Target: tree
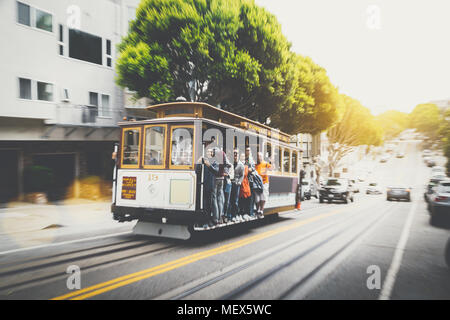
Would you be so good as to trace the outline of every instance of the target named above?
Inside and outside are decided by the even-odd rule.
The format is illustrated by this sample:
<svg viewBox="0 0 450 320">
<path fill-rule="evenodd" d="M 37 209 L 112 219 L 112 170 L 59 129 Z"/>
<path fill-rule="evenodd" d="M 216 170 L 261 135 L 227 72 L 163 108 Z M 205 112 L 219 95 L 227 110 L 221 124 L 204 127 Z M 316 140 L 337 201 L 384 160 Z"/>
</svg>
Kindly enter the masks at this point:
<svg viewBox="0 0 450 320">
<path fill-rule="evenodd" d="M 129 32 L 119 46 L 120 56 L 117 62 L 118 84 L 136 92 L 137 98 L 146 97 L 152 99 L 155 103 L 173 101 L 181 95 L 193 101 L 203 101 L 263 122 L 281 105 L 290 98 L 290 77 L 287 65 L 290 45 L 281 32 L 281 27 L 274 16 L 262 8 L 255 5 L 253 1 L 239 0 L 143 0 L 137 10 L 136 19 L 131 23 Z"/>
<path fill-rule="evenodd" d="M 338 92 L 337 88 L 332 85 L 326 73 L 326 70 L 314 63 L 310 58 L 295 54 L 291 61 L 291 73 L 294 77 L 296 81 L 293 87 L 294 92 L 293 97 L 274 114 L 271 118 L 273 124 L 283 128 L 283 130 L 289 133 L 296 133 L 300 132 L 316 134 L 328 128 L 338 120 L 343 107 L 342 99 Z"/>
<path fill-rule="evenodd" d="M 342 97 L 345 107 L 342 119 L 337 124 L 327 131 L 327 135 L 329 140 L 328 153 L 329 174 L 332 175 L 335 169 L 344 156 L 348 154 L 353 150 L 355 146 L 364 145 L 372 145 L 377 146 L 382 143 L 383 130 L 368 108 L 363 107 L 360 102 L 343 94 Z"/>
<path fill-rule="evenodd" d="M 442 117 L 439 108 L 434 104 L 418 104 L 414 109 L 409 116 L 409 126 L 416 129 L 426 135 L 433 140 L 437 140 L 439 136 L 439 129 L 442 122 Z"/>
<path fill-rule="evenodd" d="M 391 139 L 399 135 L 403 131 L 408 128 L 409 123 L 408 122 L 408 114 L 406 113 L 395 110 L 390 110 L 383 113 L 376 117 L 377 120 L 383 129 L 385 139 Z"/>
</svg>

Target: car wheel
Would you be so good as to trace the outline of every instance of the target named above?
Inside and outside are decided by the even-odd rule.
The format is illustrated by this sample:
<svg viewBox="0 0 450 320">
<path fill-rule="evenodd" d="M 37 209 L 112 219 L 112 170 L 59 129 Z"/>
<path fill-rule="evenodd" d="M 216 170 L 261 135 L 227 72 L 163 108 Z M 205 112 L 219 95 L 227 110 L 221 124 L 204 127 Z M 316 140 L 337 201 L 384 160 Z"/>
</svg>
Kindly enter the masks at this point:
<svg viewBox="0 0 450 320">
<path fill-rule="evenodd" d="M 312 197 L 308 196 L 307 195 L 306 200 L 310 200 L 311 198 Z"/>
<path fill-rule="evenodd" d="M 333 201 L 330 199 L 327 200 L 329 204 L 330 203 Z"/>
<path fill-rule="evenodd" d="M 352 197 L 351 200 L 352 204 L 354 201 L 354 197 Z"/>
<path fill-rule="evenodd" d="M 387 201 L 391 201 L 391 198 L 387 197 Z"/>
<path fill-rule="evenodd" d="M 320 197 L 319 200 L 320 203 L 323 203 L 324 201 L 322 197 Z"/>
</svg>

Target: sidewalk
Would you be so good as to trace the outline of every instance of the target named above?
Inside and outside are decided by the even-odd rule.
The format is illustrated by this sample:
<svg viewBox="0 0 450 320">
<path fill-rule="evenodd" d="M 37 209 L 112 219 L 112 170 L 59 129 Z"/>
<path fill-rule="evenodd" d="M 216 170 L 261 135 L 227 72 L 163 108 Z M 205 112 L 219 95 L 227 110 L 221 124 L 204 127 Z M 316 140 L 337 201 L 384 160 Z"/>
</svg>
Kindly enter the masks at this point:
<svg viewBox="0 0 450 320">
<path fill-rule="evenodd" d="M 101 201 L 93 201 L 81 199 L 71 199 L 55 203 L 41 205 L 22 202 L 9 203 L 0 207 L 0 252 L 13 249 L 45 244 L 63 240 L 75 235 L 89 234 L 93 236 L 108 233 L 116 233 L 131 230 L 134 223 L 130 222 L 120 223 L 112 219 L 112 215 L 110 211 L 111 202 L 109 198 Z"/>
</svg>

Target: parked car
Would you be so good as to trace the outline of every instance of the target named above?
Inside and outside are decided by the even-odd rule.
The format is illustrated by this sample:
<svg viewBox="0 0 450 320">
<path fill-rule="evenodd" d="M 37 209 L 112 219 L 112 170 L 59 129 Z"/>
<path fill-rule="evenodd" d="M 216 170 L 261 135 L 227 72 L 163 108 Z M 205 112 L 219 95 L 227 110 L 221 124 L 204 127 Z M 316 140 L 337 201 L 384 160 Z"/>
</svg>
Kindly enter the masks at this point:
<svg viewBox="0 0 450 320">
<path fill-rule="evenodd" d="M 302 181 L 302 202 L 306 197 L 306 200 L 310 200 L 311 198 L 311 181 L 306 179 L 305 179 L 303 180 Z"/>
<path fill-rule="evenodd" d="M 448 178 L 444 175 L 435 175 L 437 176 L 432 176 L 427 185 L 426 190 L 424 194 L 424 198 L 426 202 L 428 202 L 430 197 L 433 193 L 434 192 L 433 188 L 434 188 L 437 186 L 440 181 L 447 179 Z"/>
<path fill-rule="evenodd" d="M 427 160 L 425 162 L 428 167 L 434 167 L 436 164 L 435 160 L 432 158 L 427 158 Z"/>
<path fill-rule="evenodd" d="M 396 157 L 397 158 L 404 158 L 404 156 L 405 156 L 403 152 L 397 152 Z"/>
<path fill-rule="evenodd" d="M 349 203 L 349 201 L 354 202 L 354 196 L 353 191 L 348 179 L 338 178 L 328 178 L 325 183 L 323 187 L 319 190 L 319 199 L 320 203 L 323 203 L 325 199 L 329 202 L 336 200 L 344 201 L 345 203 Z"/>
<path fill-rule="evenodd" d="M 432 176 L 437 175 L 446 175 L 446 168 L 445 168 L 441 166 L 434 166 L 431 170 Z"/>
<path fill-rule="evenodd" d="M 366 190 L 366 194 L 381 194 L 383 193 L 380 188 L 376 182 L 370 182 Z"/>
<path fill-rule="evenodd" d="M 433 193 L 429 197 L 428 205 L 428 209 L 430 213 L 430 224 L 437 226 L 444 223 L 448 225 L 450 218 L 450 179 L 440 180 L 437 185 L 433 189 Z"/>
<path fill-rule="evenodd" d="M 426 149 L 424 151 L 423 149 L 422 156 L 423 157 L 427 157 L 431 156 L 432 152 L 430 151 L 432 150 Z"/>
<path fill-rule="evenodd" d="M 411 188 L 406 187 L 402 186 L 391 186 L 387 188 L 387 201 L 390 201 L 394 199 L 398 200 L 402 200 L 403 199 L 409 201 L 407 202 L 411 201 Z"/>
</svg>

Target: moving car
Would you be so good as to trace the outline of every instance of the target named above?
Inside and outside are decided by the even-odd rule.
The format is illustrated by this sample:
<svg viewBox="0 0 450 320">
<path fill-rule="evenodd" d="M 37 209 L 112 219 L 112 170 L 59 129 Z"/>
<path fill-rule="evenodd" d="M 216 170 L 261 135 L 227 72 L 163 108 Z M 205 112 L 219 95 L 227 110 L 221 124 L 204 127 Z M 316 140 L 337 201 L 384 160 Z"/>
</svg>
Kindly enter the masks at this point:
<svg viewBox="0 0 450 320">
<path fill-rule="evenodd" d="M 358 186 L 357 181 L 356 179 L 349 179 L 350 186 L 352 187 L 354 193 L 359 193 L 360 191 Z"/>
<path fill-rule="evenodd" d="M 348 204 L 350 200 L 353 203 L 354 199 L 353 191 L 348 179 L 338 178 L 328 178 L 325 183 L 323 187 L 319 190 L 319 200 L 321 204 L 326 200 L 331 203 L 334 200 L 338 200 L 343 201 Z"/>
<path fill-rule="evenodd" d="M 403 186 L 392 186 L 387 188 L 387 201 L 390 201 L 394 199 L 400 200 L 404 199 L 408 201 L 408 202 L 411 201 L 411 195 L 410 197 L 411 189 Z"/>
<path fill-rule="evenodd" d="M 390 156 L 385 154 L 386 155 L 384 155 L 380 158 L 380 162 L 383 163 L 387 162 L 389 160 Z"/>
<path fill-rule="evenodd" d="M 428 207 L 431 216 L 430 221 L 430 225 L 438 225 L 444 222 L 448 222 L 450 218 L 450 179 L 446 179 L 438 182 L 438 183 L 433 189 L 434 192 L 429 196 Z"/>
<path fill-rule="evenodd" d="M 380 188 L 379 188 L 377 183 L 375 182 L 371 182 L 367 188 L 366 193 L 367 194 L 382 194 L 382 192 Z"/>
</svg>

